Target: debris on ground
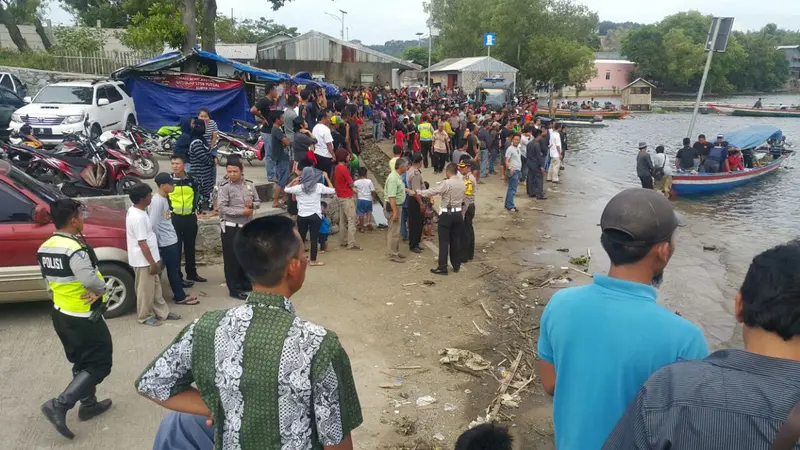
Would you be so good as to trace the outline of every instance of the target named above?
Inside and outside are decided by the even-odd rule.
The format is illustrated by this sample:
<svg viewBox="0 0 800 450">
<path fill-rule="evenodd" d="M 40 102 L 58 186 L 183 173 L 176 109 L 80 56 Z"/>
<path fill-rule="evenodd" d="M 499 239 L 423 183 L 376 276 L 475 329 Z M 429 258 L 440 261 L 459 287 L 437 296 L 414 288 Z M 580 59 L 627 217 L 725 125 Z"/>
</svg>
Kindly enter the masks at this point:
<svg viewBox="0 0 800 450">
<path fill-rule="evenodd" d="M 443 434 L 441 433 L 435 433 L 437 434 L 433 435 L 433 439 L 435 439 L 439 441 L 444 441 L 445 438 Z"/>
<path fill-rule="evenodd" d="M 445 403 L 444 406 L 444 411 L 450 412 L 448 411 L 454 411 L 457 409 L 456 405 L 449 403 Z"/>
<path fill-rule="evenodd" d="M 378 387 L 384 389 L 397 389 L 402 387 L 403 385 L 402 381 L 399 377 L 391 382 L 378 384 Z"/>
<path fill-rule="evenodd" d="M 416 431 L 416 421 L 404 416 L 397 420 L 392 423 L 396 432 L 403 436 L 408 436 L 414 434 Z"/>
<path fill-rule="evenodd" d="M 439 354 L 443 356 L 439 361 L 443 364 L 461 365 L 474 371 L 481 371 L 490 368 L 491 363 L 483 358 L 483 357 L 471 351 L 457 348 L 446 348 L 439 351 Z"/>
<path fill-rule="evenodd" d="M 422 396 L 418 398 L 417 397 L 416 404 L 419 408 L 420 407 L 428 406 L 437 402 L 436 398 L 432 396 Z"/>
<path fill-rule="evenodd" d="M 500 396 L 500 403 L 504 406 L 512 408 L 518 408 L 521 400 L 520 396 L 517 394 L 509 394 L 507 393 Z"/>
<path fill-rule="evenodd" d="M 718 248 L 714 245 L 703 245 L 703 250 L 706 251 L 716 251 L 717 249 Z"/>
<path fill-rule="evenodd" d="M 567 248 L 558 248 L 557 251 L 560 252 L 568 253 L 570 250 Z"/>
<path fill-rule="evenodd" d="M 569 260 L 570 264 L 582 266 L 588 266 L 590 261 L 589 257 L 585 256 L 577 256 L 579 257 L 574 257 Z"/>
<path fill-rule="evenodd" d="M 435 285 L 435 282 L 431 280 L 423 280 L 423 285 L 430 286 Z"/>
</svg>

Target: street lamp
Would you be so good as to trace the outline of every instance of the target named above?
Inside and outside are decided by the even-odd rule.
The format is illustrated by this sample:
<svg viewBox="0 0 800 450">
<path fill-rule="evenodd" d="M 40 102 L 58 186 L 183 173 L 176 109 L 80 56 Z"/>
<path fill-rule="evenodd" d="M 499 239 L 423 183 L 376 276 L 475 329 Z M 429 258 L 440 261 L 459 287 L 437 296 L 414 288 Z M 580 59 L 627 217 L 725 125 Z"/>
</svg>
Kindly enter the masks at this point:
<svg viewBox="0 0 800 450">
<path fill-rule="evenodd" d="M 341 12 L 341 17 L 338 16 L 334 14 L 326 12 L 324 13 L 340 21 L 341 25 L 341 39 L 345 41 L 345 27 L 344 16 L 348 13 L 345 11 L 340 9 L 339 11 Z"/>
<path fill-rule="evenodd" d="M 421 37 L 425 34 L 421 32 L 418 32 L 414 34 L 418 36 L 418 46 L 421 47 Z"/>
</svg>

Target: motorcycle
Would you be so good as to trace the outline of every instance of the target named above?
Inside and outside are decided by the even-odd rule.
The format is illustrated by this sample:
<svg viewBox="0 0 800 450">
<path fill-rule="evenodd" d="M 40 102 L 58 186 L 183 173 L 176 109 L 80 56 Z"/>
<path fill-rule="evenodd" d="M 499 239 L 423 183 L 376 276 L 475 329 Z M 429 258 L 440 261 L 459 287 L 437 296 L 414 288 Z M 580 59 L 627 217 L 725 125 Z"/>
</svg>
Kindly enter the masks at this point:
<svg viewBox="0 0 800 450">
<path fill-rule="evenodd" d="M 156 133 L 160 139 L 161 137 L 159 149 L 155 151 L 162 156 L 171 156 L 173 153 L 175 144 L 178 138 L 182 134 L 180 126 L 162 126 Z"/>
<path fill-rule="evenodd" d="M 247 161 L 252 167 L 254 159 L 262 160 L 264 158 L 263 149 L 263 142 L 260 138 L 254 146 L 234 135 L 218 131 L 217 155 L 218 165 L 225 166 L 229 157 L 236 156 Z"/>
<path fill-rule="evenodd" d="M 159 171 L 159 162 L 153 157 L 149 148 L 139 145 L 132 131 L 121 131 L 113 130 L 102 133 L 98 138 L 100 144 L 123 152 L 133 161 L 132 170 L 139 178 L 148 179 L 154 178 Z"/>
<path fill-rule="evenodd" d="M 253 146 L 255 146 L 261 138 L 261 129 L 258 125 L 245 121 L 237 119 L 233 119 L 233 133 L 229 133 Z M 239 130 L 243 131 L 245 135 L 237 134 Z"/>
<path fill-rule="evenodd" d="M 31 140 L 25 136 L 21 135 L 18 131 L 11 131 L 9 138 L 9 143 L 16 145 L 23 145 L 28 146 L 35 149 L 40 149 L 44 147 L 41 142 L 37 140 Z"/>
<path fill-rule="evenodd" d="M 37 178 L 41 181 L 55 185 L 64 194 L 69 197 L 113 195 L 124 195 L 131 188 L 142 181 L 135 176 L 132 168 L 133 160 L 119 150 L 109 147 L 97 147 L 87 136 L 79 135 L 82 144 L 89 152 L 88 158 L 80 158 L 58 155 L 52 155 L 36 150 L 30 151 L 36 158 L 31 164 L 39 174 Z M 45 170 L 37 169 L 33 163 L 44 166 Z"/>
</svg>

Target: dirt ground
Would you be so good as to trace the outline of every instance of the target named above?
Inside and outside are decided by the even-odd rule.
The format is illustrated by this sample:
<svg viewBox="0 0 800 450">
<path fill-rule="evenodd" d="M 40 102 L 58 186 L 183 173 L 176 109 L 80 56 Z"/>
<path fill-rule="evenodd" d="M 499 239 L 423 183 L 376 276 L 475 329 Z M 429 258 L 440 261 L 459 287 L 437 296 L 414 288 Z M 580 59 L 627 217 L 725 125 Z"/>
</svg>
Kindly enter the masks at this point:
<svg viewBox="0 0 800 450">
<path fill-rule="evenodd" d="M 460 273 L 442 277 L 428 272 L 435 264 L 435 240 L 419 255 L 410 254 L 407 264 L 391 263 L 386 256 L 385 231 L 378 230 L 356 235 L 363 252 L 339 251 L 339 236 L 330 237 L 331 251 L 319 258 L 326 266 L 309 268 L 304 287 L 293 299 L 299 315 L 337 332 L 350 357 L 365 421 L 353 434 L 356 449 L 449 449 L 466 426 L 493 407 L 503 380 L 508 380 L 504 401 L 495 417 L 511 426 L 519 449 L 554 449 L 550 397 L 543 393 L 535 369 L 539 317 L 548 297 L 558 288 L 588 282 L 590 278 L 562 267 L 568 266 L 568 255 L 555 250 L 564 244 L 547 233 L 559 218 L 545 214 L 558 204 L 560 194 L 552 191 L 546 203 L 528 199 L 521 184 L 516 200 L 520 213 L 506 213 L 501 202 L 506 190 L 498 175 L 478 186 L 476 223 L 476 260 L 463 266 Z M 88 423 L 78 422 L 76 411 L 69 414 L 70 425 L 77 436 L 72 442 L 61 438 L 39 413 L 39 405 L 60 392 L 72 375 L 50 322 L 50 305 L 46 303 L 0 306 L 0 375 L 6 386 L 0 395 L 0 441 L 5 449 L 149 449 L 164 410 L 136 394 L 132 383 L 144 366 L 164 347 L 185 324 L 208 310 L 230 307 L 239 303 L 225 296 L 221 266 L 207 266 L 200 271 L 210 281 L 189 290 L 201 298 L 200 306 L 172 308 L 185 318 L 155 329 L 139 325 L 131 315 L 108 321 L 115 344 L 115 364 L 111 375 L 99 388 L 99 394 L 113 398 L 113 410 Z M 440 350 L 447 347 L 474 351 L 490 363 L 486 370 L 455 369 L 440 363 Z M 422 173 L 431 184 L 440 177 L 427 168 Z M 417 407 L 419 397 L 433 396 L 435 403 Z"/>
</svg>

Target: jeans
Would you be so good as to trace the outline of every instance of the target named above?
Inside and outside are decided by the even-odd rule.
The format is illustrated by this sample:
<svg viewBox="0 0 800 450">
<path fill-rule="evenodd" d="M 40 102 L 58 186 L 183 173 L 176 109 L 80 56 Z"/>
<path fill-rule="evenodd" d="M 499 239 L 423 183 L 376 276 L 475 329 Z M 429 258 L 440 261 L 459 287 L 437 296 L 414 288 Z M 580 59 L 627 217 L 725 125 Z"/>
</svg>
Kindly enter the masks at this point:
<svg viewBox="0 0 800 450">
<path fill-rule="evenodd" d="M 171 411 L 165 415 L 162 419 L 154 441 L 153 450 L 213 450 L 214 444 L 214 427 L 208 427 L 206 424 L 206 417 Z"/>
<path fill-rule="evenodd" d="M 488 173 L 491 174 L 495 174 L 495 166 L 499 151 L 498 149 L 491 149 L 489 153 L 488 164 Z"/>
<path fill-rule="evenodd" d="M 373 122 L 373 128 L 372 132 L 373 140 L 379 143 L 382 139 L 381 132 L 380 134 L 381 123 L 379 122 Z"/>
<path fill-rule="evenodd" d="M 480 177 L 483 178 L 488 176 L 489 164 L 489 151 L 486 149 L 480 149 Z"/>
<path fill-rule="evenodd" d="M 407 226 L 408 222 L 408 210 L 406 206 L 401 207 L 400 228 L 400 233 L 403 241 L 407 241 L 409 238 L 409 234 Z"/>
<path fill-rule="evenodd" d="M 173 301 L 178 302 L 182 301 L 187 297 L 182 285 L 180 261 L 181 263 L 181 246 L 179 242 L 165 247 L 159 247 L 159 252 L 166 270 L 169 283 L 173 293 Z"/>
<path fill-rule="evenodd" d="M 271 153 L 271 145 L 272 143 L 271 134 L 263 133 L 261 133 L 264 145 L 263 150 L 265 157 L 264 157 L 268 181 L 270 181 L 277 178 L 276 173 L 275 166 L 272 160 Z"/>
<path fill-rule="evenodd" d="M 520 172 L 519 170 L 515 170 L 512 176 L 509 172 L 508 178 L 507 193 L 505 199 L 505 209 L 511 209 L 515 207 L 514 199 L 517 189 L 519 182 Z"/>
</svg>

